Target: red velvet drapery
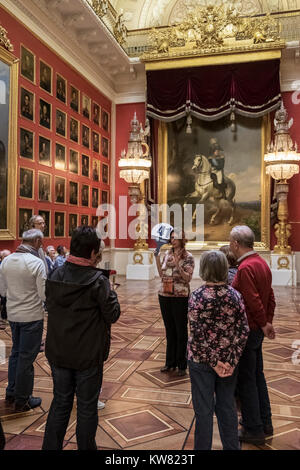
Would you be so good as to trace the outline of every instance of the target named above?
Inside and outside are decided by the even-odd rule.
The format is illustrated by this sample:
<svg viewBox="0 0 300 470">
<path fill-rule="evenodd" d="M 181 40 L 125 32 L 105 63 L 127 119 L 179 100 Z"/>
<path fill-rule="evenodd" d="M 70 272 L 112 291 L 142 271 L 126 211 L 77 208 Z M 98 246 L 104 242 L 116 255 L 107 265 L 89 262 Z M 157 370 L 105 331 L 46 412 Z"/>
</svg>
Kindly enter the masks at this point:
<svg viewBox="0 0 300 470">
<path fill-rule="evenodd" d="M 280 65 L 280 59 L 253 62 L 178 69 L 151 71 L 147 71 L 147 115 L 157 119 L 169 122 L 176 120 L 190 113 L 200 119 L 209 120 L 216 120 L 233 111 L 240 114 L 252 117 L 259 117 L 278 107 L 281 100 L 279 71 Z"/>
</svg>

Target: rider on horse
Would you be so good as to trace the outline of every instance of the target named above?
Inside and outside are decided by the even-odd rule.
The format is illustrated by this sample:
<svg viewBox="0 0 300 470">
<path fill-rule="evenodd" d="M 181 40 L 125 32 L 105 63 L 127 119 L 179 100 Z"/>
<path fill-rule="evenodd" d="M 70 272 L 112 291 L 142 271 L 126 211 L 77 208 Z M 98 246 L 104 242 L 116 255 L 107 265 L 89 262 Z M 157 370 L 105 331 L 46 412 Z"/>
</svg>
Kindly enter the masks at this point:
<svg viewBox="0 0 300 470">
<path fill-rule="evenodd" d="M 224 172 L 225 158 L 222 147 L 218 144 L 216 138 L 210 138 L 210 144 L 208 160 L 209 160 L 211 167 L 211 177 L 213 182 L 213 186 L 220 192 L 223 199 L 226 199 L 226 185 L 224 181 Z"/>
</svg>

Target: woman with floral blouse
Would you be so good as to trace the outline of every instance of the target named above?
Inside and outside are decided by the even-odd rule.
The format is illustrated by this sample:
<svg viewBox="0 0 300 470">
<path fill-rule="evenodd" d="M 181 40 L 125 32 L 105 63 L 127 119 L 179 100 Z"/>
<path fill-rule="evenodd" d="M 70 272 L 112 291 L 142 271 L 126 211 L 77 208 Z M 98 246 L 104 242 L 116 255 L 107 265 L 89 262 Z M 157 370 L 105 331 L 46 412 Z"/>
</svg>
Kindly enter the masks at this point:
<svg viewBox="0 0 300 470">
<path fill-rule="evenodd" d="M 240 450 L 238 435 L 238 420 L 234 394 L 236 385 L 237 371 L 238 362 L 246 343 L 249 331 L 244 305 L 241 294 L 227 284 L 228 264 L 226 257 L 221 251 L 213 251 L 202 254 L 200 261 L 200 276 L 206 283 L 191 294 L 189 301 L 189 310 L 190 336 L 188 340 L 188 361 L 192 390 L 192 397 L 196 420 L 194 450 L 210 450 L 212 445 L 213 425 L 213 414 L 216 414 L 221 439 L 224 450 Z"/>
<path fill-rule="evenodd" d="M 160 372 L 166 372 L 174 370 L 178 367 L 178 376 L 185 376 L 187 365 L 186 351 L 188 334 L 187 325 L 188 299 L 190 292 L 190 288 L 189 284 L 193 275 L 194 265 L 194 257 L 185 248 L 186 241 L 184 237 L 184 233 L 180 230 L 174 229 L 170 234 L 170 241 L 172 248 L 168 250 L 161 265 L 159 254 L 156 258 L 157 268 L 162 281 L 161 287 L 159 291 L 159 301 L 166 332 L 167 345 L 166 350 L 166 363 Z"/>
</svg>

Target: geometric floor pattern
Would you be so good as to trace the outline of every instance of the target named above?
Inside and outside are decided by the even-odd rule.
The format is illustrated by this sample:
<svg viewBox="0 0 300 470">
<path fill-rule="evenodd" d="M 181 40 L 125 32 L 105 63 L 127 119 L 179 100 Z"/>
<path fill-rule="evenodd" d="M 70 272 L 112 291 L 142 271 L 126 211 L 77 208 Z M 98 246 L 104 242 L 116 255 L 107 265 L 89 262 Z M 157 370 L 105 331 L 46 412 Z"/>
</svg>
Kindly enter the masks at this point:
<svg viewBox="0 0 300 470">
<path fill-rule="evenodd" d="M 118 292 L 122 312 L 119 320 L 112 328 L 112 338 L 110 354 L 104 368 L 104 380 L 100 399 L 106 403 L 105 409 L 99 411 L 99 423 L 96 438 L 98 448 L 105 450 L 121 449 L 132 450 L 193 450 L 194 418 L 189 377 L 177 377 L 175 373 L 165 374 L 159 372 L 165 361 L 165 333 L 158 302 L 157 294 L 159 281 L 128 281 L 123 277 L 119 277 L 120 286 Z M 300 450 L 300 288 L 288 288 L 276 287 L 275 292 L 277 305 L 274 324 L 277 338 L 273 341 L 265 339 L 263 347 L 264 357 L 264 368 L 272 407 L 274 434 L 260 449 L 269 450 Z M 42 398 L 41 407 L 26 413 L 15 413 L 3 400 L 7 383 L 7 360 L 11 347 L 10 327 L 0 331 L 0 338 L 6 347 L 6 359 L 0 366 L 0 415 L 7 441 L 6 450 L 36 450 L 41 448 L 46 421 L 52 398 L 52 380 L 49 366 L 43 352 L 39 354 L 34 366 L 35 370 L 34 395 Z M 76 449 L 76 405 L 74 404 L 65 438 L 64 449 Z M 213 449 L 222 449 L 216 420 L 214 420 Z M 242 449 L 257 450 L 256 446 L 245 444 Z M 199 281 L 193 280 L 192 289 L 199 287 Z M 44 337 L 47 331 L 45 322 Z"/>
</svg>

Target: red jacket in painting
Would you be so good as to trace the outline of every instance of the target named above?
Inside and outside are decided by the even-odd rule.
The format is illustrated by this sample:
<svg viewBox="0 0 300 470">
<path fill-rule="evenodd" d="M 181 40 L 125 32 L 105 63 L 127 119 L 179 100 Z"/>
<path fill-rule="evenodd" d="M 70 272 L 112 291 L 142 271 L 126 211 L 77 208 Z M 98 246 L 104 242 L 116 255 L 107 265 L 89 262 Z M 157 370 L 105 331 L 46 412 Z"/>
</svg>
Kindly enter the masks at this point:
<svg viewBox="0 0 300 470">
<path fill-rule="evenodd" d="M 276 303 L 271 285 L 272 281 L 272 275 L 269 267 L 265 260 L 256 253 L 253 253 L 242 260 L 240 264 L 236 275 L 231 286 L 241 293 L 244 299 L 249 326 L 251 330 L 256 330 L 265 326 L 267 322 L 272 323 Z"/>
</svg>

